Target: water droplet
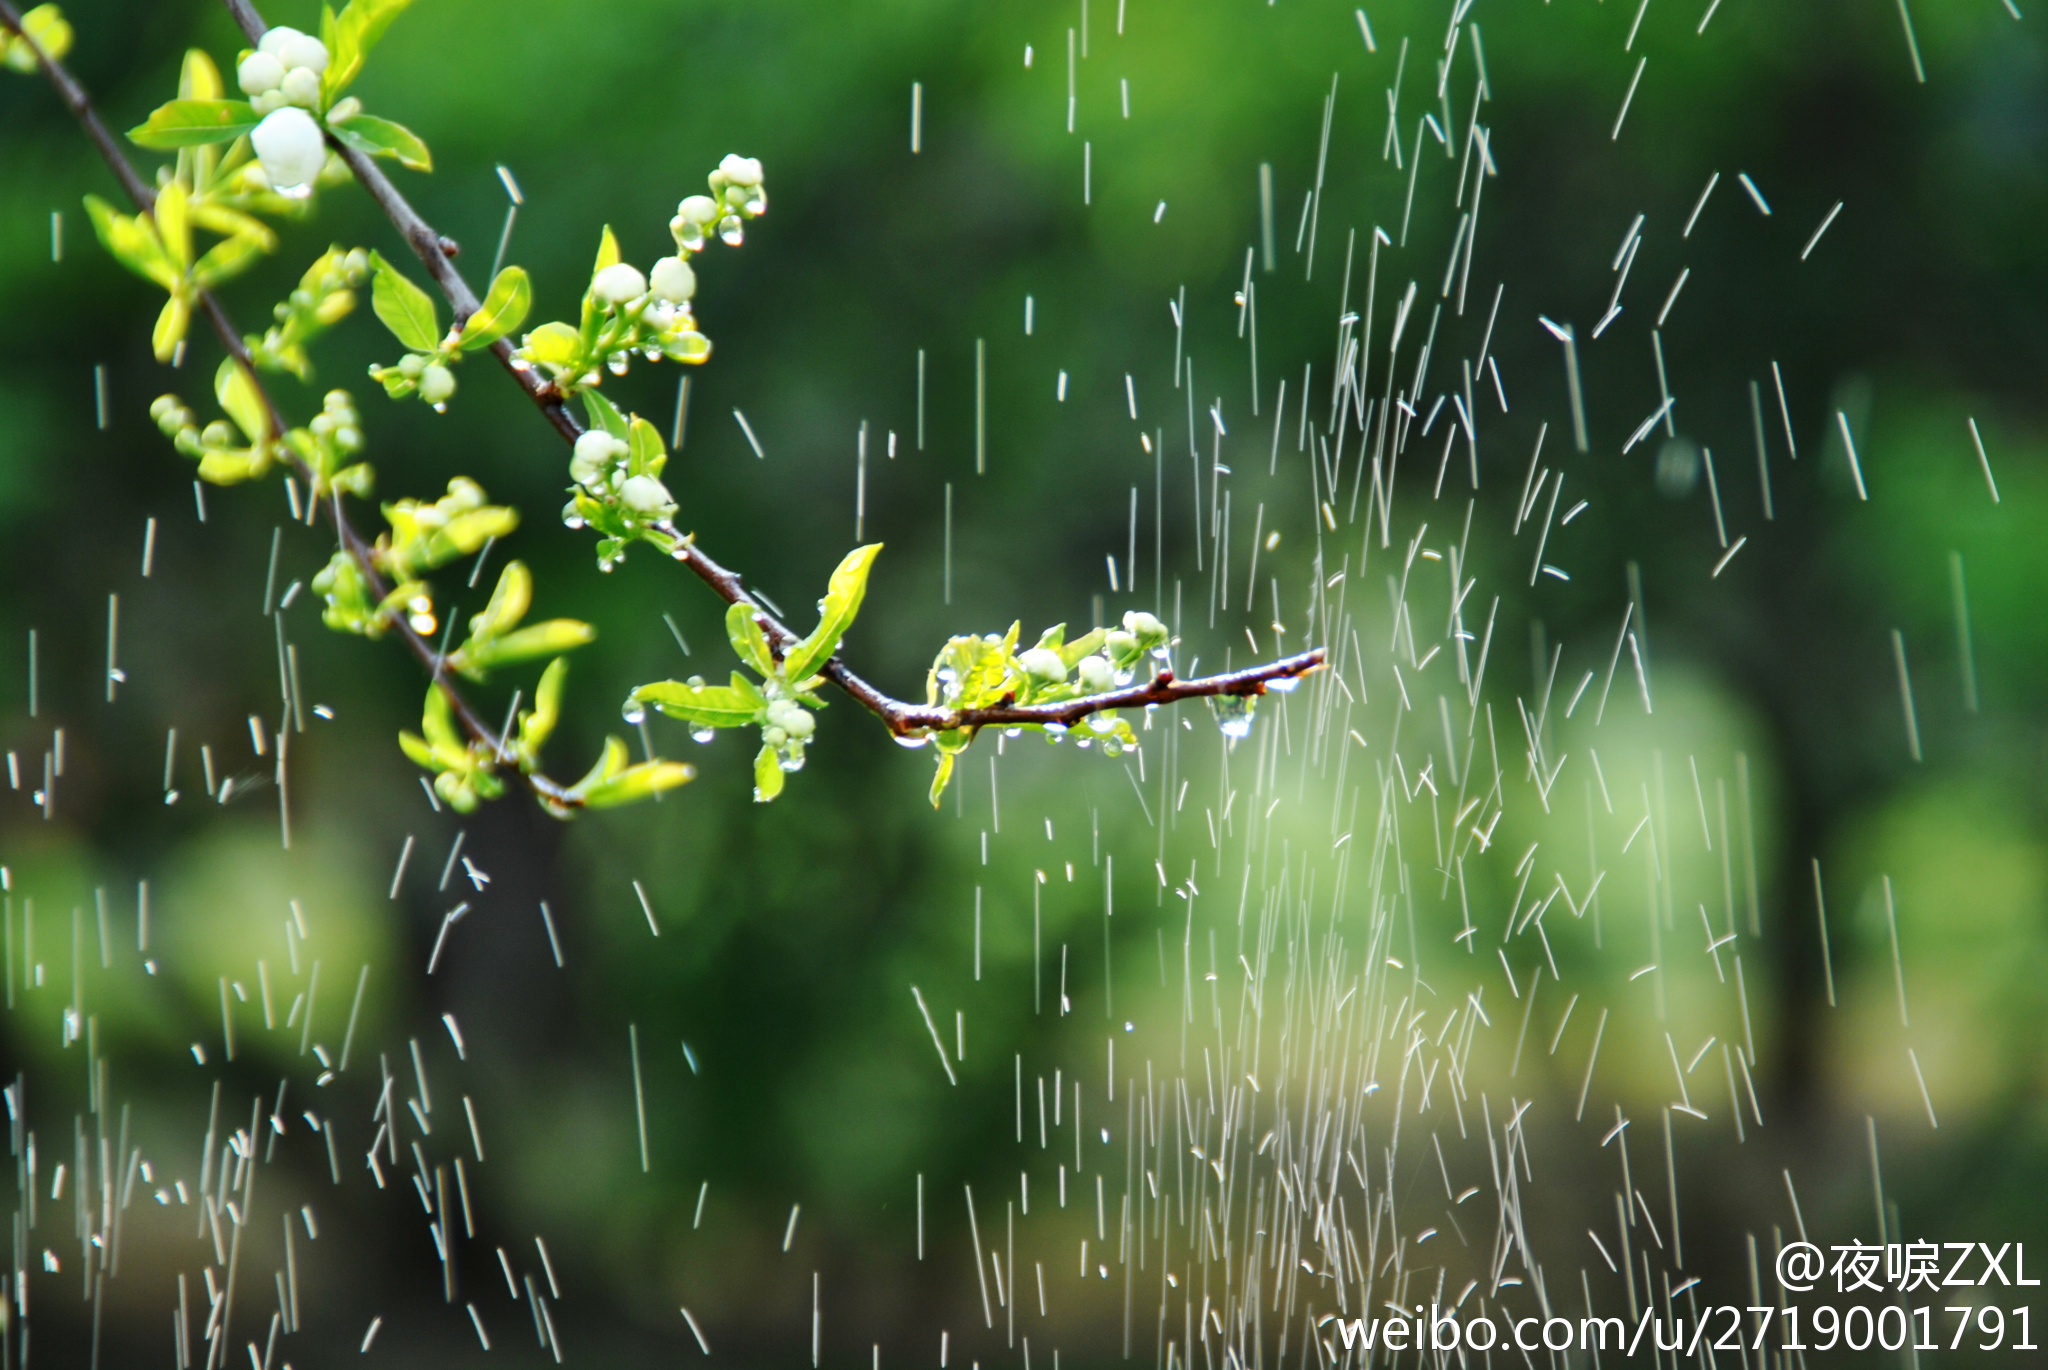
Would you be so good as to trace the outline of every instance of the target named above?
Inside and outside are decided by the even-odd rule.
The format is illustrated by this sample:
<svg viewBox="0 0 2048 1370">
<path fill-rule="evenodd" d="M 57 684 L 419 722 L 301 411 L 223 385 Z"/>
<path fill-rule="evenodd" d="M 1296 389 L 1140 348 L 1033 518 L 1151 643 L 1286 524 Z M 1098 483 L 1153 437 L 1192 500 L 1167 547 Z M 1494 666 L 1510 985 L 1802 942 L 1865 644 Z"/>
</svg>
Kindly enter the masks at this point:
<svg viewBox="0 0 2048 1370">
<path fill-rule="evenodd" d="M 1212 711 L 1224 735 L 1234 741 L 1247 737 L 1252 723 L 1256 697 L 1225 695 L 1213 697 L 1210 703 Z"/>
<path fill-rule="evenodd" d="M 1090 717 L 1087 721 L 1087 728 L 1097 736 L 1102 736 L 1115 732 L 1118 726 L 1117 720 L 1104 714 L 1097 714 Z"/>
<path fill-rule="evenodd" d="M 691 739 L 698 744 L 709 744 L 714 738 L 717 730 L 708 726 L 691 727 L 690 733 Z"/>
<path fill-rule="evenodd" d="M 1283 693 L 1291 693 L 1300 685 L 1300 677 L 1284 677 L 1274 679 L 1267 682 L 1267 688 L 1271 691 Z"/>
<path fill-rule="evenodd" d="M 630 365 L 630 352 L 622 350 L 611 355 L 607 362 L 607 369 L 614 375 L 622 376 L 628 373 Z"/>
<path fill-rule="evenodd" d="M 800 771 L 805 763 L 805 758 L 801 750 L 781 753 L 778 758 L 778 764 L 781 770 L 786 773 L 794 773 Z"/>
<path fill-rule="evenodd" d="M 445 402 L 436 402 L 431 406 L 434 411 L 439 414 L 445 414 L 447 411 L 447 406 Z"/>
<path fill-rule="evenodd" d="M 738 247 L 744 242 L 744 229 L 743 222 L 738 216 L 729 214 L 719 221 L 718 230 L 721 240 L 729 246 Z"/>
<path fill-rule="evenodd" d="M 1130 685 L 1134 679 L 1134 672 L 1128 669 L 1119 669 L 1113 673 L 1113 683 L 1120 688 Z"/>
<path fill-rule="evenodd" d="M 581 530 L 585 525 L 585 521 L 580 515 L 570 514 L 564 516 L 563 522 L 566 527 L 572 530 Z"/>
<path fill-rule="evenodd" d="M 629 698 L 622 707 L 621 716 L 626 723 L 636 727 L 645 721 L 646 713 L 644 706 L 637 701 Z"/>
<path fill-rule="evenodd" d="M 927 745 L 930 740 L 929 734 L 921 733 L 895 735 L 893 739 L 898 745 L 910 749 L 918 749 Z"/>
<path fill-rule="evenodd" d="M 1111 736 L 1103 739 L 1103 749 L 1105 756 L 1113 758 L 1121 756 L 1126 748 L 1119 737 Z"/>
<path fill-rule="evenodd" d="M 1092 743 L 1092 739 L 1085 736 L 1075 738 L 1075 745 L 1080 749 L 1087 749 L 1091 747 Z"/>
<path fill-rule="evenodd" d="M 514 356 L 509 363 L 510 368 L 515 372 L 524 373 L 532 370 L 532 363 L 524 357 Z"/>
<path fill-rule="evenodd" d="M 1015 739 L 1021 735 L 1021 728 L 1017 727 L 1011 727 L 1003 730 L 1003 736 L 1007 739 Z"/>
</svg>

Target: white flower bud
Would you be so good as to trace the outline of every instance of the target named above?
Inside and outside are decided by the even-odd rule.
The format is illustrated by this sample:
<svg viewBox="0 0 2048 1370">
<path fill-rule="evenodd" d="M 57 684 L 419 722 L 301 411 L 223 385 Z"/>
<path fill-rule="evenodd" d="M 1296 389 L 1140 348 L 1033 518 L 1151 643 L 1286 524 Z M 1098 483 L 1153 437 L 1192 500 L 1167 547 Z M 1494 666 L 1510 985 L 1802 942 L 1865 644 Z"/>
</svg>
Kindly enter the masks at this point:
<svg viewBox="0 0 2048 1370">
<path fill-rule="evenodd" d="M 1142 648 L 1149 650 L 1164 645 L 1170 635 L 1165 625 L 1157 618 L 1151 614 L 1140 611 L 1126 612 L 1123 622 L 1125 629 L 1135 637 Z"/>
<path fill-rule="evenodd" d="M 627 453 L 628 445 L 601 430 L 590 430 L 580 435 L 575 443 L 570 468 L 572 478 L 582 485 L 589 486 L 599 479 L 615 460 Z"/>
<path fill-rule="evenodd" d="M 677 217 L 686 223 L 700 225 L 712 222 L 718 217 L 719 211 L 717 203 L 710 196 L 698 194 L 687 197 L 679 203 Z"/>
<path fill-rule="evenodd" d="M 286 100 L 293 105 L 310 108 L 317 102 L 320 93 L 321 79 L 318 73 L 306 67 L 295 67 L 285 73 L 280 88 Z"/>
<path fill-rule="evenodd" d="M 763 730 L 763 741 L 769 747 L 779 749 L 786 745 L 788 741 L 788 735 L 785 729 L 774 726 L 769 726 Z"/>
<path fill-rule="evenodd" d="M 276 26 L 267 30 L 258 45 L 258 51 L 276 57 L 285 69 L 308 68 L 323 73 L 329 61 L 327 49 L 317 38 L 289 26 Z"/>
<path fill-rule="evenodd" d="M 654 292 L 660 299 L 678 304 L 687 302 L 694 297 L 696 281 L 693 269 L 679 257 L 669 256 L 660 259 L 655 263 L 650 276 L 650 283 Z"/>
<path fill-rule="evenodd" d="M 628 508 L 641 515 L 657 515 L 673 509 L 674 505 L 669 491 L 659 479 L 646 475 L 630 477 L 620 488 L 619 498 Z"/>
<path fill-rule="evenodd" d="M 720 163 L 719 171 L 729 184 L 746 187 L 759 186 L 763 180 L 763 169 L 758 159 L 743 157 L 736 154 L 728 154 Z"/>
<path fill-rule="evenodd" d="M 1078 662 L 1078 677 L 1083 687 L 1091 693 L 1101 693 L 1112 688 L 1114 681 L 1114 670 L 1106 659 L 1098 655 L 1089 655 Z"/>
<path fill-rule="evenodd" d="M 792 719 L 805 714 L 802 706 L 788 699 L 777 699 L 768 703 L 765 713 L 768 724 L 793 732 Z"/>
<path fill-rule="evenodd" d="M 1123 660 L 1135 655 L 1138 650 L 1137 640 L 1134 634 L 1120 630 L 1112 630 L 1106 634 L 1104 648 L 1106 654 L 1114 660 Z"/>
<path fill-rule="evenodd" d="M 420 378 L 419 386 L 421 396 L 428 404 L 437 405 L 444 403 L 454 392 L 456 383 L 451 371 L 438 362 L 426 366 Z"/>
<path fill-rule="evenodd" d="M 790 737 L 799 742 L 806 740 L 814 733 L 816 725 L 815 719 L 810 713 L 799 706 L 792 715 L 785 719 L 783 726 Z"/>
<path fill-rule="evenodd" d="M 272 89 L 252 98 L 251 104 L 254 110 L 259 116 L 265 115 L 287 106 L 288 102 L 281 89 Z"/>
<path fill-rule="evenodd" d="M 282 191 L 308 186 L 319 173 L 325 161 L 326 151 L 319 126 L 302 108 L 288 107 L 268 113 L 251 134 L 251 140 L 262 168 L 273 185 Z"/>
<path fill-rule="evenodd" d="M 646 293 L 647 287 L 646 279 L 639 270 L 621 261 L 611 265 L 596 273 L 591 286 L 591 292 L 601 303 L 615 308 L 631 301 Z"/>
<path fill-rule="evenodd" d="M 396 367 L 402 375 L 416 381 L 422 373 L 427 363 L 427 358 L 423 354 L 409 353 L 400 359 Z"/>
<path fill-rule="evenodd" d="M 238 85 L 245 94 L 254 97 L 276 89 L 282 82 L 285 72 L 283 64 L 273 53 L 258 51 L 243 59 L 237 70 Z"/>
<path fill-rule="evenodd" d="M 354 117 L 362 112 L 362 106 L 360 100 L 350 95 L 338 101 L 328 110 L 327 117 L 330 124 L 343 122 Z"/>
<path fill-rule="evenodd" d="M 1043 683 L 1054 684 L 1064 681 L 1067 673 L 1065 662 L 1057 652 L 1047 648 L 1033 648 L 1019 654 L 1018 660 L 1026 674 L 1035 680 Z"/>
</svg>

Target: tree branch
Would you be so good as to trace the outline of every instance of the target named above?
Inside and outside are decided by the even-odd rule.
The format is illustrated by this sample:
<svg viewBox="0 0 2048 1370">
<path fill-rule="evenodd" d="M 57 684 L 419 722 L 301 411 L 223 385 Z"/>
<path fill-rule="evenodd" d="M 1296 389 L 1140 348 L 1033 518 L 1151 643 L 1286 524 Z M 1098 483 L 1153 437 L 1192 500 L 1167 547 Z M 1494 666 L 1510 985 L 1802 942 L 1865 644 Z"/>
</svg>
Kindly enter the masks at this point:
<svg viewBox="0 0 2048 1370">
<path fill-rule="evenodd" d="M 1157 704 L 1198 697 L 1263 694 L 1271 681 L 1298 678 L 1325 665 L 1325 650 L 1318 649 L 1236 672 L 1189 681 L 1177 681 L 1167 670 L 1148 683 L 1051 705 L 1003 705 L 971 710 L 949 710 L 897 700 L 854 673 L 835 654 L 821 672 L 898 736 L 965 727 L 1054 724 L 1064 726 L 1106 709 Z M 452 245 L 424 220 L 371 158 L 344 146 L 330 136 L 327 141 L 410 246 L 450 304 L 458 329 L 480 302 L 450 258 Z M 723 567 L 686 538 L 673 553 L 726 602 L 749 605 L 778 657 L 801 638 L 747 592 L 738 573 Z M 533 370 L 514 367 L 512 340 L 501 337 L 490 350 L 566 441 L 573 443 L 586 427 L 564 404 L 560 391 Z M 269 26 L 249 0 L 222 0 L 225 7 L 252 43 L 259 43 Z M 118 149 L 102 145 L 111 160 L 119 157 Z"/>
<path fill-rule="evenodd" d="M 30 45 L 48 79 L 93 142 L 138 211 L 152 214 L 156 196 L 126 157 L 118 141 L 104 126 L 82 84 L 59 62 L 42 49 L 22 28 L 21 15 L 11 0 L 0 0 L 0 25 Z M 481 717 L 446 674 L 442 655 L 401 617 L 394 623 L 402 640 L 442 691 L 466 734 L 500 758 L 504 755 L 504 738 Z M 288 427 L 267 389 L 262 385 L 241 335 L 212 292 L 202 291 L 195 298 L 228 353 L 246 373 L 265 407 L 273 442 L 280 443 Z M 370 544 L 349 521 L 337 495 L 326 508 L 341 544 L 380 601 L 390 587 L 372 560 Z M 578 802 L 567 788 L 541 774 L 525 774 L 524 779 L 536 794 L 558 805 L 576 807 Z M 295 472 L 306 480 L 310 499 L 316 482 L 313 470 L 287 447 L 284 451 Z M 240 21 L 247 6 L 231 0 L 229 7 Z"/>
<path fill-rule="evenodd" d="M 820 672 L 878 718 L 898 737 L 934 729 L 1050 723 L 1066 725 L 1105 709 L 1173 702 L 1196 697 L 1263 694 L 1269 681 L 1298 678 L 1325 665 L 1326 651 L 1321 648 L 1241 671 L 1184 682 L 1163 671 L 1148 684 L 1051 705 L 994 707 L 975 710 L 947 710 L 896 700 L 856 674 L 835 654 Z M 373 160 L 330 137 L 327 141 L 405 239 L 449 301 L 458 328 L 480 303 L 450 258 L 449 243 L 423 219 Z M 745 589 L 739 574 L 717 563 L 686 538 L 674 554 L 724 600 L 750 606 L 778 657 L 802 637 L 783 624 Z M 564 404 L 561 392 L 532 369 L 513 366 L 513 341 L 501 337 L 490 350 L 566 441 L 573 443 L 586 427 Z M 249 0 L 222 0 L 251 42 L 259 42 L 269 26 Z"/>
</svg>

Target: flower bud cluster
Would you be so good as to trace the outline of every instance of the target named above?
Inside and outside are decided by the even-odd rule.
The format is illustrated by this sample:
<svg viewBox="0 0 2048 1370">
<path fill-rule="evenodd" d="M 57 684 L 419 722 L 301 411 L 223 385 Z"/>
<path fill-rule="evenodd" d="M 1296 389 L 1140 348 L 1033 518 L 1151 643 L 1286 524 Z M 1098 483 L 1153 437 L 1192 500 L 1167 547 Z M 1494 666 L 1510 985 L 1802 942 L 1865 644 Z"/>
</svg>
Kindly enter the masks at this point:
<svg viewBox="0 0 2048 1370">
<path fill-rule="evenodd" d="M 708 234 L 715 231 L 727 245 L 738 246 L 744 239 L 744 221 L 764 215 L 767 205 L 760 160 L 729 153 L 708 179 L 711 195 L 692 195 L 679 203 L 677 214 L 670 225 L 681 255 L 703 250 Z"/>
<path fill-rule="evenodd" d="M 151 403 L 150 416 L 178 452 L 197 461 L 199 478 L 215 484 L 231 484 L 261 477 L 271 469 L 274 452 L 268 443 L 246 443 L 242 433 L 226 419 L 216 419 L 201 427 L 194 412 L 175 395 L 166 393 Z"/>
<path fill-rule="evenodd" d="M 311 112 L 320 106 L 323 75 L 329 63 L 329 53 L 320 39 L 281 25 L 266 31 L 256 50 L 242 57 L 237 69 L 237 82 L 262 120 L 249 136 L 259 164 L 272 187 L 289 198 L 304 198 L 328 157 L 322 129 Z"/>
<path fill-rule="evenodd" d="M 21 16 L 22 28 L 34 45 L 0 29 L 0 63 L 18 72 L 34 73 L 39 65 L 36 53 L 37 47 L 53 61 L 60 60 L 70 51 L 74 32 L 56 4 L 43 4 L 29 10 Z"/>
<path fill-rule="evenodd" d="M 290 106 L 308 109 L 317 107 L 321 92 L 321 79 L 329 65 L 329 53 L 320 39 L 284 25 L 268 29 L 255 50 L 244 55 L 237 67 L 237 82 L 260 116 Z"/>
<path fill-rule="evenodd" d="M 276 321 L 260 339 L 247 339 L 253 362 L 260 368 L 287 371 L 304 381 L 311 376 L 311 366 L 304 346 L 318 334 L 347 316 L 355 306 L 354 290 L 367 279 L 371 265 L 364 249 L 343 250 L 335 246 L 322 255 L 303 275 L 298 286 L 273 310 Z"/>
</svg>

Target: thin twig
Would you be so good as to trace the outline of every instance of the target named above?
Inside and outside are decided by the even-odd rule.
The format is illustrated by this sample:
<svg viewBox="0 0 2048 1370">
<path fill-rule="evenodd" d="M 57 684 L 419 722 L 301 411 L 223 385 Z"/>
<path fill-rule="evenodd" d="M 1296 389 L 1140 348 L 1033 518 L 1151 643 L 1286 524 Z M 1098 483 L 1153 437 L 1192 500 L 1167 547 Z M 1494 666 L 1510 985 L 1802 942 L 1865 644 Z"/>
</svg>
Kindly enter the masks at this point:
<svg viewBox="0 0 2048 1370">
<path fill-rule="evenodd" d="M 21 16 L 11 0 L 0 0 L 0 25 L 28 43 L 60 97 L 86 131 L 130 199 L 145 214 L 153 213 L 155 193 L 137 172 L 112 134 L 104 126 L 82 84 L 58 61 L 42 50 L 22 27 Z M 296 473 L 307 481 L 309 493 L 316 487 L 315 471 L 280 441 L 289 427 L 257 374 L 246 345 L 213 293 L 202 291 L 195 298 L 226 350 L 246 374 L 263 402 L 271 431 L 266 438 L 281 448 Z M 440 653 L 401 617 L 394 622 L 399 635 L 445 695 L 464 732 L 495 754 L 502 753 L 504 743 L 494 729 L 478 714 L 446 674 Z M 351 523 L 337 497 L 325 505 L 341 544 L 363 576 L 373 596 L 381 601 L 390 587 L 372 560 L 370 544 Z M 541 774 L 529 774 L 524 777 L 536 794 L 557 804 L 575 808 L 579 801 L 563 786 Z"/>
</svg>

